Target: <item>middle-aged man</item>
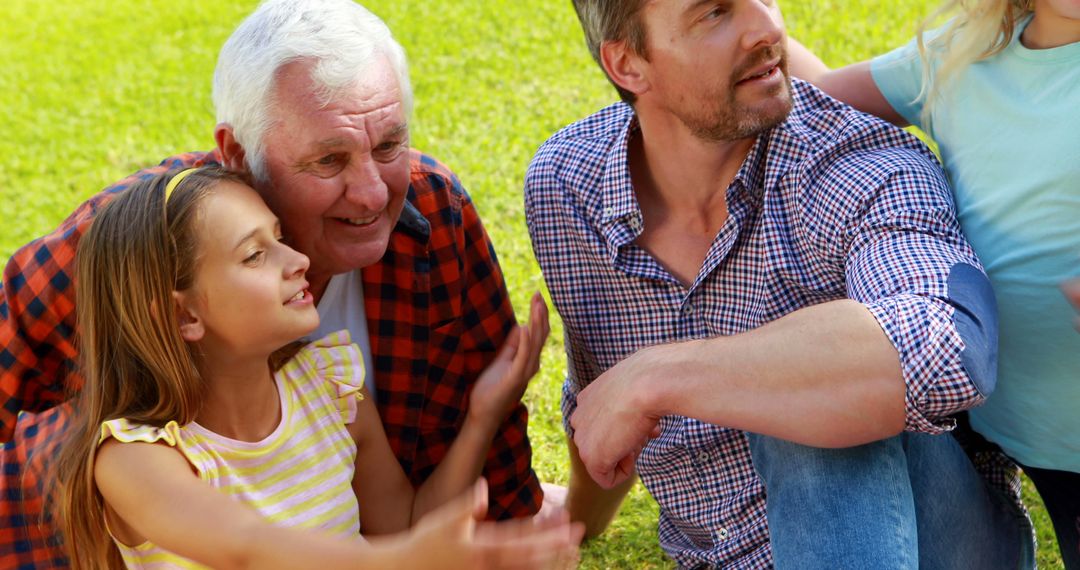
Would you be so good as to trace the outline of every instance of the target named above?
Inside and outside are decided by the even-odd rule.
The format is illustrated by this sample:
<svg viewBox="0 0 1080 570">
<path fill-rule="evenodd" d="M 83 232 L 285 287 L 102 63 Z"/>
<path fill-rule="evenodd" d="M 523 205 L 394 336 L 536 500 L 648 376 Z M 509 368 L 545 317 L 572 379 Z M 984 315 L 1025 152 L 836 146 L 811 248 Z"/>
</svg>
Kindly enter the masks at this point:
<svg viewBox="0 0 1080 570">
<path fill-rule="evenodd" d="M 786 74 L 785 28 L 776 2 L 763 0 L 574 0 L 590 51 L 624 100 L 558 132 L 540 148 L 526 176 L 526 211 L 533 247 L 564 325 L 568 367 L 563 409 L 572 438 L 568 509 L 594 535 L 604 528 L 637 472 L 660 506 L 660 544 L 681 566 L 849 568 L 1011 568 L 1033 565 L 1029 528 L 1020 506 L 984 482 L 951 434 L 952 414 L 980 403 L 993 387 L 996 364 L 996 312 L 987 280 L 958 227 L 946 182 L 932 154 L 912 136 L 844 106 Z"/>
<path fill-rule="evenodd" d="M 214 152 L 177 155 L 120 182 L 85 202 L 57 230 L 22 247 L 5 267 L 0 308 L 0 436 L 3 441 L 0 507 L 0 568 L 65 566 L 52 526 L 43 520 L 42 467 L 60 440 L 67 418 L 66 390 L 77 386 L 72 258 L 78 240 L 99 206 L 137 179 L 180 166 L 216 163 L 250 174 L 258 191 L 280 219 L 290 245 L 310 257 L 309 279 L 322 322 L 314 336 L 347 327 L 362 348 L 376 386 L 375 397 L 392 448 L 414 485 L 424 480 L 443 457 L 464 419 L 470 387 L 516 323 L 499 265 L 472 202 L 454 174 L 436 160 L 409 147 L 408 119 L 412 100 L 404 53 L 381 20 L 349 0 L 272 0 L 258 7 L 234 32 L 221 51 L 214 79 L 214 101 L 218 117 Z M 485 472 L 491 495 L 489 516 L 499 519 L 532 514 L 539 509 L 541 491 L 532 467 L 525 406 L 519 403 L 507 418 L 489 452 Z"/>
</svg>

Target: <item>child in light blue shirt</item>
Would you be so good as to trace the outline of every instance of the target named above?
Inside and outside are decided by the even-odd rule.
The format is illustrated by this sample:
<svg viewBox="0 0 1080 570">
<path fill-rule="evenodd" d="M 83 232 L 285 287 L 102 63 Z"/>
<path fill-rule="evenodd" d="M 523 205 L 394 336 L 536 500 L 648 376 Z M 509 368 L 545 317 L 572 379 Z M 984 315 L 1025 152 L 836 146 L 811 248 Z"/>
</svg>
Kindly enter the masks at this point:
<svg viewBox="0 0 1080 570">
<path fill-rule="evenodd" d="M 1041 494 L 1055 527 L 1067 569 L 1080 568 L 1080 343 L 1070 299 L 1080 307 L 1077 277 L 1080 273 L 1080 3 L 1075 0 L 981 0 L 970 2 L 951 1 L 942 11 L 956 14 L 943 28 L 923 33 L 906 45 L 870 61 L 830 71 L 796 44 L 792 44 L 792 70 L 840 100 L 902 126 L 910 124 L 922 128 L 937 144 L 953 189 L 959 220 L 992 281 L 1000 312 L 999 374 L 996 389 L 984 406 L 970 411 L 971 427 L 1021 465 Z"/>
</svg>

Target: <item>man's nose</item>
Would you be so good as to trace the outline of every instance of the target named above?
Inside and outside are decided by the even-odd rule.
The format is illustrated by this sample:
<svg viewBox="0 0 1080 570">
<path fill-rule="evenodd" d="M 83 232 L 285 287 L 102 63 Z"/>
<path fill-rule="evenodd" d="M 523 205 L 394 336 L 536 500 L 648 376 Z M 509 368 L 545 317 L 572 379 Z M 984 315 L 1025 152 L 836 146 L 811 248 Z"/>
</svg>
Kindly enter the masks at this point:
<svg viewBox="0 0 1080 570">
<path fill-rule="evenodd" d="M 347 167 L 344 180 L 345 186 L 345 197 L 347 201 L 362 207 L 368 212 L 379 212 L 386 207 L 388 199 L 388 188 L 382 178 L 377 162 L 370 155 L 353 160 Z"/>
<path fill-rule="evenodd" d="M 749 51 L 763 47 L 772 46 L 783 41 L 785 30 L 782 14 L 776 0 L 750 0 L 743 3 L 743 17 L 742 28 L 745 32 L 742 37 L 743 48 Z"/>
</svg>

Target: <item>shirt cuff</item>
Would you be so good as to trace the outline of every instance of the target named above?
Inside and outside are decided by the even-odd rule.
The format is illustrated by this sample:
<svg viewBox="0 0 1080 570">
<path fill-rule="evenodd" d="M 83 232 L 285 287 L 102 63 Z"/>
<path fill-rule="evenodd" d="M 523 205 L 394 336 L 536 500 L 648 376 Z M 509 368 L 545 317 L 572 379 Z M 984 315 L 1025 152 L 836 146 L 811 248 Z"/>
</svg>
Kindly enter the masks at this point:
<svg viewBox="0 0 1080 570">
<path fill-rule="evenodd" d="M 964 346 L 952 318 L 952 308 L 945 303 L 932 298 L 913 295 L 899 295 L 865 304 L 899 354 L 905 386 L 905 430 L 938 435 L 955 427 L 955 421 L 949 416 L 982 403 L 983 398 L 962 365 L 961 357 Z"/>
<path fill-rule="evenodd" d="M 570 423 L 570 418 L 577 407 L 577 395 L 580 390 L 571 377 L 567 376 L 564 382 L 562 390 L 561 407 L 564 430 L 569 440 L 573 440 L 574 433 Z"/>
</svg>

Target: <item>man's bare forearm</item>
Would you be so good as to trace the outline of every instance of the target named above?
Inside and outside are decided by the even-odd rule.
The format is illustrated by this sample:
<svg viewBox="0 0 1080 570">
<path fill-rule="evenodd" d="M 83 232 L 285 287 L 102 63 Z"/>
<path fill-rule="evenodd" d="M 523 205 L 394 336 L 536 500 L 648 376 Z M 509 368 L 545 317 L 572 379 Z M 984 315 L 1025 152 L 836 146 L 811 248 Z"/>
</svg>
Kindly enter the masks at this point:
<svg viewBox="0 0 1080 570">
<path fill-rule="evenodd" d="M 898 353 L 865 306 L 852 300 L 841 300 L 805 308 L 752 331 L 738 335 L 652 347 L 633 355 L 646 392 L 641 402 L 651 402 L 656 416 L 677 414 L 728 427 L 765 434 L 803 444 L 824 447 L 846 447 L 886 438 L 901 432 L 905 423 L 905 387 Z"/>
</svg>

